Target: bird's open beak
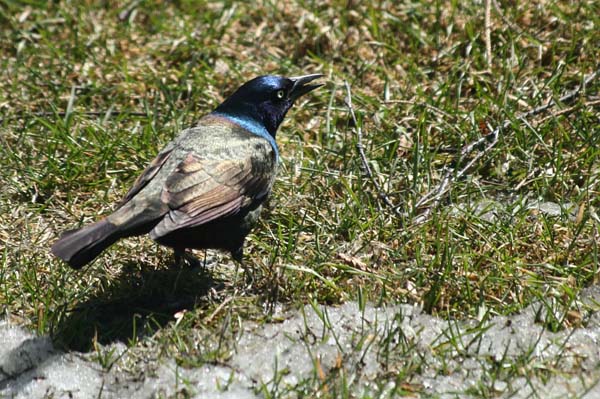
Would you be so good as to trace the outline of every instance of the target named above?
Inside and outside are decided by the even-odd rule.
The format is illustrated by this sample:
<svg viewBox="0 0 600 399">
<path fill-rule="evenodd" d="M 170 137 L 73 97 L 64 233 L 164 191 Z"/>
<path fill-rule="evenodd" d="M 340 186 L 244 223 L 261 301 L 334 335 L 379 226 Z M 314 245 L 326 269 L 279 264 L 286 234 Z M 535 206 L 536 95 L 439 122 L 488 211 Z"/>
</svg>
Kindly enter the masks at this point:
<svg viewBox="0 0 600 399">
<path fill-rule="evenodd" d="M 319 87 L 323 86 L 323 84 L 306 84 L 316 79 L 320 78 L 324 76 L 323 74 L 311 74 L 309 75 L 300 76 L 288 78 L 294 82 L 294 83 L 290 92 L 290 97 L 293 102 L 298 98 L 307 93 Z"/>
</svg>

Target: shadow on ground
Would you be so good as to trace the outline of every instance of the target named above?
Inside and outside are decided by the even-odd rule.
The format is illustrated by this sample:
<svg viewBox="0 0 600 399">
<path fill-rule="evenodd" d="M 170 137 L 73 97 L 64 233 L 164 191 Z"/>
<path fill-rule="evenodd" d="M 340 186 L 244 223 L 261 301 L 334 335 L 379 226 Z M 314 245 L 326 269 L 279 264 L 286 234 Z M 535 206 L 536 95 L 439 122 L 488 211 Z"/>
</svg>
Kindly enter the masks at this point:
<svg viewBox="0 0 600 399">
<path fill-rule="evenodd" d="M 134 263 L 125 265 L 123 273 L 105 290 L 99 292 L 84 302 L 77 305 L 73 308 L 58 312 L 60 316 L 51 330 L 51 336 L 56 346 L 66 350 L 89 351 L 95 343 L 108 344 L 118 341 L 127 343 L 152 334 L 174 319 L 174 314 L 183 309 L 190 309 L 205 301 L 210 290 L 220 290 L 223 286 L 223 282 L 217 280 L 203 267 L 155 270 L 150 265 L 139 265 Z"/>
</svg>

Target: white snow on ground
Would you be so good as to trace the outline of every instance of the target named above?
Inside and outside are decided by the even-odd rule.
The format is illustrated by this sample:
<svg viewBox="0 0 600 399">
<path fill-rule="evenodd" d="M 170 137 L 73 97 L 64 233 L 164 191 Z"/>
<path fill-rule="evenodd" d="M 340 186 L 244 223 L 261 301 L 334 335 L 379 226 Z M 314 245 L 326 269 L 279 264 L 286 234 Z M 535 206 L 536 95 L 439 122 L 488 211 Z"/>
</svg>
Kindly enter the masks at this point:
<svg viewBox="0 0 600 399">
<path fill-rule="evenodd" d="M 314 377 L 316 358 L 324 372 L 343 366 L 355 394 L 380 392 L 382 398 L 393 389 L 394 379 L 389 377 L 395 368 L 414 360 L 423 365 L 417 376 L 409 381 L 429 394 L 450 398 L 469 397 L 468 391 L 482 385 L 493 386 L 493 394 L 499 397 L 530 397 L 553 398 L 573 397 L 600 398 L 600 315 L 594 314 L 585 327 L 551 333 L 535 322 L 537 306 L 532 305 L 519 314 L 508 317 L 495 317 L 482 325 L 474 321 L 447 321 L 422 313 L 417 306 L 403 305 L 378 308 L 368 305 L 361 311 L 355 302 L 338 307 L 319 307 L 317 313 L 310 305 L 280 323 L 259 325 L 247 322 L 236 346 L 237 350 L 225 365 L 208 365 L 187 369 L 177 366 L 172 358 L 149 362 L 148 373 L 131 375 L 116 366 L 105 372 L 91 354 L 65 353 L 55 349 L 47 337 L 39 337 L 5 321 L 0 323 L 0 398 L 142 398 L 174 395 L 182 390 L 196 398 L 259 398 L 261 385 L 273 392 Z M 510 381 L 490 380 L 490 364 L 509 368 L 518 363 L 518 359 L 525 359 L 522 367 L 553 367 L 547 379 L 516 377 Z M 600 287 L 593 287 L 585 291 L 581 301 L 600 303 Z M 112 344 L 116 353 L 125 352 L 125 344 Z M 388 386 L 382 391 L 381 375 L 387 375 Z M 121 360 L 130 355 L 126 351 Z M 392 349 L 383 351 L 385 345 Z"/>
</svg>

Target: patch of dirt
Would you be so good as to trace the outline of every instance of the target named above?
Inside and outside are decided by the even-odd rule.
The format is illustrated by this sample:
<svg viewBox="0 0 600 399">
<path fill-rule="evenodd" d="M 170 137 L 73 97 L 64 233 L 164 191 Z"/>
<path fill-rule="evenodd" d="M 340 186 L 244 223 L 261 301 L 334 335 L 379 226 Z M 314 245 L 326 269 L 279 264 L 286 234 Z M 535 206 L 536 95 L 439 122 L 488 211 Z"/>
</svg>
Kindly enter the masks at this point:
<svg viewBox="0 0 600 399">
<path fill-rule="evenodd" d="M 121 343 L 109 345 L 102 352 L 119 359 L 113 366 L 104 368 L 96 353 L 65 353 L 55 348 L 47 337 L 39 337 L 6 321 L 0 323 L 0 396 L 19 398 L 71 397 L 134 398 L 181 395 L 201 398 L 256 398 L 264 388 L 272 393 L 291 392 L 300 384 L 317 379 L 324 385 L 336 383 L 336 377 L 344 373 L 346 383 L 357 396 L 377 393 L 379 397 L 393 397 L 401 389 L 445 397 L 493 396 L 502 397 L 600 397 L 600 346 L 600 315 L 590 311 L 583 327 L 550 332 L 538 322 L 544 316 L 541 305 L 531 305 L 521 313 L 508 317 L 494 317 L 486 321 L 448 321 L 425 314 L 417 306 L 405 305 L 377 308 L 368 304 L 362 309 L 354 302 L 337 307 L 321 307 L 316 310 L 308 306 L 279 323 L 265 324 L 246 323 L 236 343 L 237 350 L 225 365 L 205 364 L 196 368 L 180 368 L 173 359 L 147 360 L 130 358 L 135 355 Z M 595 309 L 600 301 L 600 286 L 585 289 L 580 303 Z M 143 372 L 134 374 L 120 366 L 132 361 L 143 364 Z M 398 372 L 408 372 L 406 379 L 397 379 Z"/>
</svg>

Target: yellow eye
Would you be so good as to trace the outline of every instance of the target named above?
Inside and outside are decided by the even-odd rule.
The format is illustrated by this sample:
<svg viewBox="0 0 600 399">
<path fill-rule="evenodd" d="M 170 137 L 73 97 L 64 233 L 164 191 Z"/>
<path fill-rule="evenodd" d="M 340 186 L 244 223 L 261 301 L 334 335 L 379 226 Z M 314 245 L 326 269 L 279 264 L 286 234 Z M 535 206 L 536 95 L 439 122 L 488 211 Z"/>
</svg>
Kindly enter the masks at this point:
<svg viewBox="0 0 600 399">
<path fill-rule="evenodd" d="M 277 98 L 279 99 L 283 99 L 285 95 L 285 92 L 282 90 L 278 90 L 276 94 Z"/>
</svg>

